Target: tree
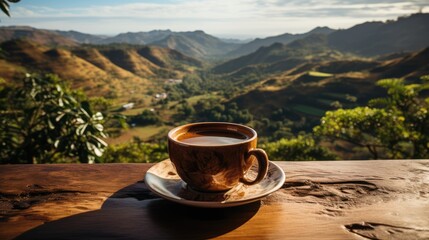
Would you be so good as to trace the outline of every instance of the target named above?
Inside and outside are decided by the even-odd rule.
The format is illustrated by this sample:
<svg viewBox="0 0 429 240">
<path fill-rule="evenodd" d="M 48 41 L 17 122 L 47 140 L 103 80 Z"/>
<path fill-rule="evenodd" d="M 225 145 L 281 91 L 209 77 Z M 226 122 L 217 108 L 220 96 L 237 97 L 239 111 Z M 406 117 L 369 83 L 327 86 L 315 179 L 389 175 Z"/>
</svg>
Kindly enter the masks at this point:
<svg viewBox="0 0 429 240">
<path fill-rule="evenodd" d="M 105 163 L 126 163 L 159 162 L 167 158 L 168 158 L 167 143 L 145 143 L 139 139 L 135 139 L 131 142 L 108 147 L 105 154 L 99 160 Z"/>
<path fill-rule="evenodd" d="M 400 127 L 392 125 L 397 125 L 397 122 L 392 119 L 384 109 L 378 109 L 367 107 L 356 107 L 358 108 L 344 110 L 343 108 L 335 111 L 328 111 L 322 119 L 320 125 L 315 127 L 314 131 L 316 135 L 323 136 L 335 140 L 342 140 L 351 143 L 360 147 L 366 147 L 375 159 L 379 159 L 379 148 L 383 148 L 387 147 L 384 145 L 380 136 L 386 132 L 386 127 L 391 126 L 394 130 Z"/>
<path fill-rule="evenodd" d="M 392 117 L 400 120 L 401 128 L 396 130 L 398 132 L 391 132 L 386 137 L 388 147 L 393 149 L 398 145 L 404 142 L 411 144 L 411 150 L 407 152 L 402 151 L 401 153 L 404 157 L 417 158 L 425 158 L 429 157 L 429 97 L 423 98 L 420 94 L 421 92 L 429 89 L 429 75 L 421 77 L 422 83 L 418 84 L 405 84 L 404 79 L 386 79 L 378 81 L 378 85 L 387 89 L 389 98 L 380 98 L 371 100 L 369 104 L 374 107 L 383 108 L 387 109 L 392 113 Z"/>
<path fill-rule="evenodd" d="M 177 106 L 176 109 L 176 114 L 173 115 L 174 120 L 177 122 L 184 121 L 192 119 L 190 118 L 195 114 L 195 110 L 186 100 L 182 100 Z"/>
<path fill-rule="evenodd" d="M 212 121 L 233 122 L 245 124 L 253 120 L 253 116 L 248 109 L 239 109 L 236 103 L 232 102 L 225 105 L 218 100 L 220 99 L 214 98 L 209 98 L 207 99 L 199 100 L 193 107 L 196 111 L 195 117 L 194 121 Z"/>
<path fill-rule="evenodd" d="M 311 135 L 299 135 L 298 137 L 288 138 L 290 139 L 283 138 L 277 141 L 264 144 L 261 146 L 267 153 L 271 161 L 272 160 L 281 161 L 288 160 L 286 161 L 299 160 L 334 160 L 338 157 L 330 152 L 325 148 L 319 146 Z"/>
<path fill-rule="evenodd" d="M 334 111 L 328 111 L 321 120 L 321 124 L 315 127 L 314 131 L 316 135 L 323 136 L 335 140 L 343 140 L 362 147 L 366 147 L 375 159 L 381 158 L 380 151 L 386 152 L 386 157 L 393 158 L 429 158 L 429 98 L 424 99 L 419 94 L 422 90 L 429 89 L 427 81 L 429 77 L 422 77 L 423 83 L 419 84 L 405 84 L 404 79 L 386 79 L 378 81 L 377 85 L 387 89 L 387 97 L 383 98 L 374 99 L 369 102 L 369 106 L 345 110 L 341 109 Z"/>
<path fill-rule="evenodd" d="M 42 77 L 27 75 L 24 79 L 22 86 L 5 88 L 0 94 L 2 103 L 1 107 L 0 130 L 0 163 L 50 163 L 58 161 L 75 160 L 86 163 L 93 163 L 96 157 L 101 157 L 107 144 L 101 139 L 105 137 L 103 123 L 104 117 L 100 112 L 93 113 L 87 101 L 78 101 L 73 97 L 73 93 L 64 85 L 59 78 L 53 75 L 46 75 Z"/>
<path fill-rule="evenodd" d="M 134 116 L 130 118 L 129 123 L 134 124 L 132 123 L 137 124 L 142 126 L 156 124 L 160 124 L 161 122 L 161 120 L 159 116 L 153 111 L 146 109 L 142 111 L 141 114 Z"/>
</svg>

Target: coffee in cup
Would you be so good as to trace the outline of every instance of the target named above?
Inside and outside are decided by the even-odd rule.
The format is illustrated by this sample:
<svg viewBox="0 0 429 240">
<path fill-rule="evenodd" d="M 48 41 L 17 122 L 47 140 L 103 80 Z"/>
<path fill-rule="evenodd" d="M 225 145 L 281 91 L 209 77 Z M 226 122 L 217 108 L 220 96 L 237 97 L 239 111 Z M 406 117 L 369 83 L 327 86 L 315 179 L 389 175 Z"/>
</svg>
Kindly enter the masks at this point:
<svg viewBox="0 0 429 240">
<path fill-rule="evenodd" d="M 256 131 L 249 127 L 242 125 L 232 123 L 218 122 L 202 122 L 200 123 L 193 123 L 177 127 L 171 130 L 168 134 L 168 142 L 169 156 L 178 174 L 185 183 L 194 190 L 211 192 L 216 191 L 225 191 L 231 189 L 239 183 L 250 185 L 255 184 L 262 180 L 267 173 L 269 160 L 264 150 L 256 148 L 257 142 L 257 135 Z M 257 160 L 258 168 L 257 176 L 253 179 L 247 179 L 246 173 Z"/>
</svg>

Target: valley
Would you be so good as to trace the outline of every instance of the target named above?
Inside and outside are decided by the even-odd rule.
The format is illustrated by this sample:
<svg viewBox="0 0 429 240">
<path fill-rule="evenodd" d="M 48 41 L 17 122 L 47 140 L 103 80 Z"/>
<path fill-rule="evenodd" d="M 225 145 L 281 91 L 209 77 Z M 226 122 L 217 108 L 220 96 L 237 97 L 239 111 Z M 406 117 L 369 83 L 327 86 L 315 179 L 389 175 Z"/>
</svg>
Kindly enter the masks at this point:
<svg viewBox="0 0 429 240">
<path fill-rule="evenodd" d="M 82 92 L 94 100 L 95 107 L 107 115 L 119 114 L 126 117 L 126 126 L 120 126 L 118 122 L 108 124 L 109 144 L 118 146 L 128 143 L 146 142 L 161 145 L 165 144 L 165 135 L 172 127 L 189 122 L 204 121 L 225 121 L 246 124 L 256 129 L 259 134 L 261 145 L 310 133 L 328 111 L 366 106 L 369 100 L 387 96 L 386 90 L 375 84 L 378 80 L 388 78 L 404 78 L 410 83 L 420 83 L 422 76 L 429 74 L 429 15 L 420 13 L 388 22 L 368 22 L 346 29 L 336 30 L 325 27 L 318 27 L 307 33 L 299 34 L 286 34 L 251 41 L 247 43 L 230 43 L 200 31 L 190 32 L 174 32 L 167 30 L 156 30 L 149 32 L 125 33 L 109 38 L 75 32 L 54 31 L 23 27 L 0 27 L 0 80 L 0 84 L 18 85 L 26 73 L 38 74 L 51 73 L 56 74 L 74 89 Z M 351 154 L 345 142 L 334 144 L 328 141 L 319 141 L 319 145 L 327 147 L 342 159 L 370 158 L 370 154 L 356 155 Z M 424 96 L 429 95 L 425 90 Z"/>
</svg>

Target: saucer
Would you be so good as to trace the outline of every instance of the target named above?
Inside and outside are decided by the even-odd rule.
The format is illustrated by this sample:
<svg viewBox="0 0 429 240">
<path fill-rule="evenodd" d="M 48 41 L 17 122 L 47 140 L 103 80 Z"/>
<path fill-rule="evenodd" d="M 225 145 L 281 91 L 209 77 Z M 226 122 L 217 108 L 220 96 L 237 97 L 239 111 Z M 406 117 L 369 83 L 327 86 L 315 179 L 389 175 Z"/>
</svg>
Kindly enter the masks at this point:
<svg viewBox="0 0 429 240">
<path fill-rule="evenodd" d="M 182 204 L 196 207 L 215 208 L 221 208 L 242 205 L 256 201 L 278 190 L 283 184 L 285 180 L 285 174 L 281 168 L 274 163 L 270 161 L 267 175 L 262 181 L 256 184 L 252 185 L 239 184 L 227 192 L 221 192 L 209 193 L 196 191 L 188 187 L 185 182 L 181 180 L 170 160 L 168 159 L 153 165 L 147 172 L 145 176 L 145 182 L 147 186 L 152 192 L 165 199 Z M 250 169 L 248 173 L 252 175 L 256 174 L 257 169 Z"/>
</svg>

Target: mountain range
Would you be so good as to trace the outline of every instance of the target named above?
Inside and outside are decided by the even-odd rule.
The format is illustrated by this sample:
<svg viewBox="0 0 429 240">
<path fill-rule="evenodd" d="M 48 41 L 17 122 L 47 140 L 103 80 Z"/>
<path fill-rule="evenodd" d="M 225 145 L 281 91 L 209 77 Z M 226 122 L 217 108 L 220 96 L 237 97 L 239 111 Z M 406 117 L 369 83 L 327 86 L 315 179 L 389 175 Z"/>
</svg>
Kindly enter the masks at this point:
<svg viewBox="0 0 429 240">
<path fill-rule="evenodd" d="M 340 30 L 334 32 L 328 36 L 329 46 L 338 50 L 350 52 L 363 56 L 374 56 L 399 52 L 414 51 L 427 47 L 429 43 L 429 14 L 422 13 L 418 13 L 407 17 L 399 17 L 396 21 L 378 22 L 368 22 L 354 26 L 348 29 Z"/>
<path fill-rule="evenodd" d="M 417 51 L 429 46 L 429 23 L 429 14 L 415 14 L 408 17 L 399 18 L 397 21 L 381 22 L 369 22 L 354 26 L 348 29 L 333 31 L 329 33 L 329 29 L 323 29 L 322 33 L 314 34 L 307 34 L 300 38 L 288 43 L 275 43 L 267 47 L 262 47 L 252 53 L 221 63 L 213 68 L 214 72 L 219 73 L 232 73 L 244 68 L 259 66 L 258 71 L 266 69 L 270 72 L 287 70 L 297 66 L 301 63 L 310 61 L 314 62 L 329 61 L 342 58 L 349 58 L 353 59 L 365 57 L 375 57 L 387 54 L 406 52 Z"/>
<path fill-rule="evenodd" d="M 7 27 L 0 27 L 0 43 L 11 40 L 20 39 L 28 39 L 36 43 L 41 45 L 60 46 L 76 46 L 80 43 L 72 37 L 68 36 L 64 36 L 51 30 L 38 29 L 26 26 L 9 26 Z M 86 35 L 80 33 L 74 32 L 78 35 Z"/>
<path fill-rule="evenodd" d="M 328 41 L 327 36 L 323 34 L 312 34 L 304 38 L 296 40 L 288 44 L 276 43 L 266 47 L 261 47 L 256 51 L 247 55 L 230 60 L 216 66 L 212 69 L 216 73 L 230 73 L 246 67 L 258 65 L 266 72 L 268 68 L 268 72 L 281 71 L 287 70 L 294 67 L 303 62 L 314 61 L 323 61 L 334 60 L 345 55 L 340 52 L 332 49 L 327 45 Z"/>
<path fill-rule="evenodd" d="M 259 48 L 269 46 L 275 43 L 279 43 L 286 44 L 309 36 L 313 34 L 329 34 L 335 31 L 335 30 L 328 27 L 317 27 L 312 30 L 308 32 L 300 34 L 294 34 L 286 33 L 281 35 L 264 38 L 262 39 L 258 38 L 246 44 L 244 44 L 238 48 L 228 53 L 228 56 L 237 57 L 249 54 L 259 49 Z"/>
<path fill-rule="evenodd" d="M 401 17 L 394 21 L 363 23 L 347 29 L 335 30 L 325 27 L 316 28 L 305 34 L 286 34 L 240 43 L 230 40 L 226 41 L 200 31 L 186 32 L 175 32 L 168 30 L 156 30 L 148 32 L 125 33 L 112 37 L 87 34 L 74 31 L 55 31 L 16 26 L 12 27 L 0 27 L 0 77 L 10 81 L 21 78 L 25 72 L 51 72 L 71 81 L 73 87 L 80 88 L 92 95 L 128 98 L 130 92 L 139 92 L 141 98 L 147 91 L 163 91 L 160 81 L 170 78 L 181 78 L 186 75 L 198 71 L 209 71 L 246 90 L 233 100 L 243 107 L 254 99 L 259 101 L 261 96 L 269 96 L 275 102 L 265 101 L 260 106 L 272 110 L 287 101 L 282 96 L 295 96 L 294 91 L 305 93 L 313 89 L 315 93 L 334 89 L 333 95 L 352 89 L 347 95 L 358 95 L 359 102 L 369 98 L 364 92 L 357 90 L 358 86 L 368 81 L 374 83 L 376 79 L 387 77 L 416 77 L 429 73 L 429 49 L 429 14 L 419 13 L 406 17 Z M 299 107 L 310 103 L 298 102 Z M 327 98 L 320 100 L 325 103 L 331 101 Z M 213 63 L 206 59 L 217 59 Z M 328 90 L 320 86 L 328 86 Z"/>
<path fill-rule="evenodd" d="M 155 30 L 148 32 L 134 32 L 122 33 L 112 37 L 103 37 L 84 34 L 72 31 L 55 31 L 60 35 L 72 38 L 74 40 L 80 43 L 99 44 L 125 43 L 135 45 L 152 45 L 164 47 L 177 50 L 189 56 L 200 59 L 221 57 L 226 52 L 228 52 L 236 48 L 238 44 L 222 40 L 213 36 L 207 34 L 202 31 L 184 32 L 175 32 L 168 30 Z"/>
<path fill-rule="evenodd" d="M 213 59 L 219 61 L 223 59 L 231 59 L 251 54 L 263 47 L 267 47 L 273 44 L 280 43 L 286 45 L 315 34 L 326 36 L 326 47 L 345 53 L 350 53 L 360 56 L 370 57 L 398 52 L 415 51 L 426 47 L 429 42 L 429 13 L 417 13 L 412 15 L 384 22 L 366 22 L 347 29 L 334 30 L 327 27 L 318 27 L 306 33 L 298 34 L 284 34 L 251 41 L 247 43 L 239 43 L 239 41 L 225 40 L 212 36 L 202 31 L 182 32 L 174 32 L 170 30 L 155 30 L 147 32 L 134 32 L 122 33 L 112 37 L 87 34 L 74 31 L 63 31 L 45 30 L 19 26 L 5 27 L 0 27 L 0 42 L 21 38 L 28 38 L 40 44 L 56 46 L 74 46 L 80 44 L 95 44 L 95 45 L 116 43 L 138 45 L 152 45 L 164 47 L 176 50 L 188 56 L 202 60 Z"/>
</svg>

